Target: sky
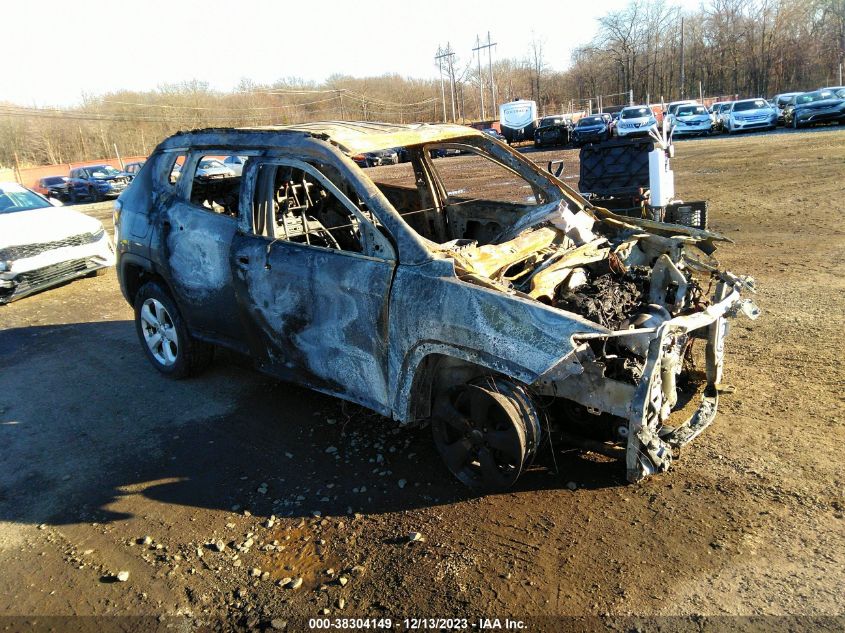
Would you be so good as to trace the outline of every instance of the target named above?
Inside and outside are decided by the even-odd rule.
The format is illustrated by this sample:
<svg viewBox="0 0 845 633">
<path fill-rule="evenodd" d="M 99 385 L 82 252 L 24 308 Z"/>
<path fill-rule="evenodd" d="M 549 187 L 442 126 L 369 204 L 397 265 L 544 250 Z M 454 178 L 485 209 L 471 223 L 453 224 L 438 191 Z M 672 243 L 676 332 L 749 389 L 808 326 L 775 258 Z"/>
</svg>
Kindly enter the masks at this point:
<svg viewBox="0 0 845 633">
<path fill-rule="evenodd" d="M 163 84 L 194 80 L 207 82 L 213 90 L 230 91 L 245 77 L 261 84 L 292 76 L 320 82 L 333 74 L 375 76 L 391 73 L 420 78 L 437 78 L 436 49 L 449 42 L 463 65 L 472 58 L 476 37 L 491 33 L 495 58 L 525 58 L 533 36 L 542 42 L 549 67 L 562 71 L 568 65 L 572 49 L 590 40 L 597 31 L 597 18 L 624 7 L 629 0 L 594 0 L 588 1 L 540 0 L 530 3 L 495 0 L 481 2 L 429 0 L 415 2 L 372 0 L 289 2 L 265 0 L 145 0 L 130 2 L 27 0 L 3 0 L 4 66 L 0 100 L 27 106 L 72 106 L 80 103 L 84 94 L 99 95 L 124 89 L 142 91 L 155 89 Z M 699 0 L 668 0 L 689 9 L 696 7 Z"/>
</svg>

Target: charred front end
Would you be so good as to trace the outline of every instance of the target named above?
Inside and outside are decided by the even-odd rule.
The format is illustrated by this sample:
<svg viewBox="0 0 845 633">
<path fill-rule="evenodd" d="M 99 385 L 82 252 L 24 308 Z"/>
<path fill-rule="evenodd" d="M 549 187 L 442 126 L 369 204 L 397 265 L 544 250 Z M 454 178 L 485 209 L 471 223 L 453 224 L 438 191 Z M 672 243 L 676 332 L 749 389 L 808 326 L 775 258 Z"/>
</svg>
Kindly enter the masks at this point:
<svg viewBox="0 0 845 633">
<path fill-rule="evenodd" d="M 569 441 L 608 455 L 624 457 L 629 482 L 668 469 L 679 448 L 694 438 L 714 420 L 718 405 L 728 318 L 742 312 L 755 319 L 759 311 L 750 300 L 741 298 L 741 292 L 754 291 L 754 280 L 722 271 L 713 257 L 714 242 L 725 239 L 711 232 L 645 221 L 633 223 L 595 208 L 572 213 L 563 202 L 541 222 L 495 244 L 452 247 L 458 276 L 475 284 L 483 281 L 519 297 L 544 303 L 575 319 L 593 322 L 605 331 L 576 333 L 560 344 L 569 352 L 528 387 L 537 401 L 553 402 L 543 409 Z"/>
</svg>

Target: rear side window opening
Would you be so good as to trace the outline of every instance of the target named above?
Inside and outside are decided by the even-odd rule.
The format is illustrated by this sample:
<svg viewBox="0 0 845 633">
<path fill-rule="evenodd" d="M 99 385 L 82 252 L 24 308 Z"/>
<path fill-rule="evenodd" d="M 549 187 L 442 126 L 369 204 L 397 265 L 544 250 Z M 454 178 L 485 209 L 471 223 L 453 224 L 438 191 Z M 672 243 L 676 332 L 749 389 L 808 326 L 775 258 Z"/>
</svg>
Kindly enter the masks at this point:
<svg viewBox="0 0 845 633">
<path fill-rule="evenodd" d="M 241 177 L 223 162 L 236 154 L 226 153 L 211 153 L 200 155 L 192 164 L 180 169 L 178 178 L 187 177 L 186 171 L 191 172 L 190 192 L 188 198 L 193 205 L 202 207 L 212 212 L 230 217 L 237 218 L 239 209 Z M 175 172 L 171 171 L 171 177 Z"/>
</svg>

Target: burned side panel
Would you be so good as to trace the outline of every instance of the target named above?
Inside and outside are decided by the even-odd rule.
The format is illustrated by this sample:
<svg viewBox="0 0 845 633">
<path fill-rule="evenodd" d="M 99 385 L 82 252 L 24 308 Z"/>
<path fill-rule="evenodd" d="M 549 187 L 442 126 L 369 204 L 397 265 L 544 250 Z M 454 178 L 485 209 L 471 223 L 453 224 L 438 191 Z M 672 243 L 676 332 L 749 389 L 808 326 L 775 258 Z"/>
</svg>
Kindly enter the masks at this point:
<svg viewBox="0 0 845 633">
<path fill-rule="evenodd" d="M 232 257 L 236 264 L 235 282 L 253 353 L 262 368 L 280 376 L 367 406 L 384 413 L 389 407 L 386 380 L 387 337 L 387 303 L 393 271 L 393 263 L 355 254 L 318 248 L 282 241 L 270 242 L 260 237 L 237 235 Z"/>
<path fill-rule="evenodd" d="M 397 420 L 408 422 L 411 386 L 417 366 L 428 354 L 437 353 L 457 357 L 508 375 L 529 384 L 572 351 L 570 340 L 575 332 L 599 333 L 607 331 L 600 326 L 572 315 L 566 315 L 542 304 L 462 281 L 455 277 L 453 263 L 447 260 L 435 260 L 423 266 L 399 267 L 391 295 L 389 382 L 394 395 L 393 414 Z"/>
<path fill-rule="evenodd" d="M 229 251 L 237 226 L 233 218 L 196 208 L 185 202 L 176 201 L 164 211 L 161 231 L 162 248 L 160 255 L 165 261 L 166 278 L 174 290 L 181 310 L 192 329 L 197 330 L 210 337 L 228 341 L 236 345 L 242 343 L 243 335 L 233 288 Z"/>
</svg>

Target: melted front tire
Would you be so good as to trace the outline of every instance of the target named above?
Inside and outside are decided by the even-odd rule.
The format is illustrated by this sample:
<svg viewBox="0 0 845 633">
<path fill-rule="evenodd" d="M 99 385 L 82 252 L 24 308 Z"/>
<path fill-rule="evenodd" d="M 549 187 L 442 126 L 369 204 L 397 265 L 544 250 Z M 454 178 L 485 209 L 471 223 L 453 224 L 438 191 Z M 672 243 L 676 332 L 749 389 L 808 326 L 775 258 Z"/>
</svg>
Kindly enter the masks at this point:
<svg viewBox="0 0 845 633">
<path fill-rule="evenodd" d="M 521 387 L 506 379 L 489 376 L 482 376 L 466 383 L 440 391 L 435 398 L 432 415 L 432 428 L 435 445 L 446 465 L 456 478 L 473 490 L 490 491 L 507 489 L 514 484 L 520 475 L 533 461 L 541 437 L 539 415 L 531 399 Z"/>
</svg>

